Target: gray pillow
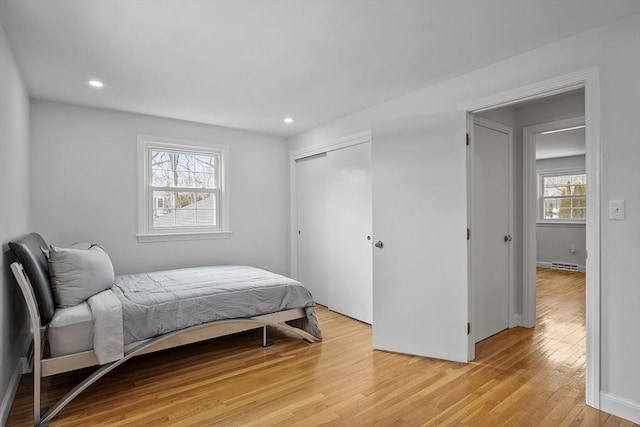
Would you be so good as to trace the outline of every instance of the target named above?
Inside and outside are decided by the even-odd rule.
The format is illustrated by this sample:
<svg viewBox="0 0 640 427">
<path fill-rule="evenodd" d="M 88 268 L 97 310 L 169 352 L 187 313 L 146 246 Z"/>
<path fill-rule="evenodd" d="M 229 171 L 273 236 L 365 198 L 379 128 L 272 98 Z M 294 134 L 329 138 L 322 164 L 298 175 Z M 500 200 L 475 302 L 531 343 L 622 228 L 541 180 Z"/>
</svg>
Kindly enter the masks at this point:
<svg viewBox="0 0 640 427">
<path fill-rule="evenodd" d="M 84 249 L 86 250 L 91 248 L 90 247 L 94 245 L 88 242 L 77 242 L 70 245 L 69 248 Z M 43 253 L 47 259 L 48 260 L 50 256 L 50 251 L 48 248 L 44 248 L 40 247 Z"/>
<path fill-rule="evenodd" d="M 87 250 L 75 247 L 65 248 L 50 246 L 49 255 L 49 265 L 52 288 L 58 307 L 71 307 L 83 302 L 92 296 L 111 287 L 114 281 L 114 271 L 110 258 L 100 245 L 91 245 Z"/>
</svg>

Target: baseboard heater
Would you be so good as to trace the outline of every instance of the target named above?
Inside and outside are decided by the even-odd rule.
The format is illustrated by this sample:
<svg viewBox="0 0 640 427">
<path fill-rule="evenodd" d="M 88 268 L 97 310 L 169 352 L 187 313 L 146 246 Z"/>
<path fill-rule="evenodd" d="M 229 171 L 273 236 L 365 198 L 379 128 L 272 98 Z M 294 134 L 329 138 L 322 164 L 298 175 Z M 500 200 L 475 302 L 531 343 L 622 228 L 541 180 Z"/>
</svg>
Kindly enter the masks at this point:
<svg viewBox="0 0 640 427">
<path fill-rule="evenodd" d="M 574 272 L 578 272 L 578 264 L 566 263 L 556 262 L 552 262 L 551 265 L 551 269 Z"/>
</svg>

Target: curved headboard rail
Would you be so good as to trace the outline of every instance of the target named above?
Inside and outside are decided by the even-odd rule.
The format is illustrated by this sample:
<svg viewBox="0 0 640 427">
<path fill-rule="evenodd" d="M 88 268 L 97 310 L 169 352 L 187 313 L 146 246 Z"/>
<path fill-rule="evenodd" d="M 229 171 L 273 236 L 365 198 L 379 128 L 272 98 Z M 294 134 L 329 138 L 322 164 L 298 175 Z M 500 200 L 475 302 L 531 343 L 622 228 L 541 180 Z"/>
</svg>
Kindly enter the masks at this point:
<svg viewBox="0 0 640 427">
<path fill-rule="evenodd" d="M 40 424 L 41 402 L 41 395 L 40 391 L 41 385 L 41 367 L 42 351 L 44 347 L 42 339 L 46 336 L 46 331 L 41 334 L 41 321 L 35 294 L 28 277 L 21 263 L 15 262 L 11 264 L 11 269 L 17 281 L 26 303 L 28 309 L 31 327 L 33 335 L 33 349 L 34 353 L 33 362 L 33 373 L 34 383 L 33 387 L 34 399 L 33 413 L 34 419 L 34 425 Z"/>
<path fill-rule="evenodd" d="M 50 280 L 48 261 L 43 251 L 48 249 L 48 245 L 40 235 L 36 233 L 30 233 L 9 243 L 9 247 L 16 257 L 28 277 L 30 286 L 36 299 L 40 320 L 40 325 L 45 326 L 50 322 L 54 314 L 56 307 L 52 288 Z"/>
</svg>

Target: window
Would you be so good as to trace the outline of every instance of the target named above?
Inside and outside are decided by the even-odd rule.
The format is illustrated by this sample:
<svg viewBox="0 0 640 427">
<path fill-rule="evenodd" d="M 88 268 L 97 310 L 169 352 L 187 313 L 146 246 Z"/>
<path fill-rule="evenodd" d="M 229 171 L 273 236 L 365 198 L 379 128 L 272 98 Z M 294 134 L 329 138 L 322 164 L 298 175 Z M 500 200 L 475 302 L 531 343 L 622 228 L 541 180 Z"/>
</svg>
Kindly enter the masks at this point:
<svg viewBox="0 0 640 427">
<path fill-rule="evenodd" d="M 586 218 L 586 197 L 587 191 L 586 174 L 583 172 L 569 172 L 559 173 L 556 172 L 552 173 L 545 173 L 540 175 L 540 220 L 545 221 L 557 221 L 584 222 Z"/>
<path fill-rule="evenodd" d="M 140 163 L 139 228 L 138 241 L 177 240 L 203 238 L 228 237 L 229 233 L 228 208 L 226 185 L 225 166 L 228 150 L 228 146 L 192 142 L 145 136 L 140 136 L 138 144 Z"/>
<path fill-rule="evenodd" d="M 154 208 L 159 209 L 160 209 L 164 208 L 165 204 L 165 198 L 163 197 L 154 197 Z"/>
</svg>

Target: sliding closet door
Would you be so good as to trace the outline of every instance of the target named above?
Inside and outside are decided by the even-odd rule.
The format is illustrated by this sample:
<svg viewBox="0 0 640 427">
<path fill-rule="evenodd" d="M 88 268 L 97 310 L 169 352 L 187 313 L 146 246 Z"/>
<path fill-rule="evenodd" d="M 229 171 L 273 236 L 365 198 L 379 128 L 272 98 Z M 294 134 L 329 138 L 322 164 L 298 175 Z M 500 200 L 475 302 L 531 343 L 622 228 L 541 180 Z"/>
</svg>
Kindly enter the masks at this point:
<svg viewBox="0 0 640 427">
<path fill-rule="evenodd" d="M 327 214 L 327 157 L 324 153 L 318 155 L 297 160 L 296 165 L 298 216 L 298 279 L 309 289 L 317 303 L 328 306 L 328 242 L 327 229 L 328 225 Z"/>
<path fill-rule="evenodd" d="M 367 323 L 372 323 L 372 287 L 371 196 L 371 143 L 367 142 L 332 151 L 327 154 L 328 210 L 328 233 L 329 237 L 328 264 L 328 273 L 329 305 L 330 309 Z"/>
<path fill-rule="evenodd" d="M 466 114 L 461 112 L 398 119 L 376 123 L 372 130 L 372 157 L 373 235 L 376 242 L 373 261 L 373 294 L 374 298 L 373 339 L 374 348 L 391 351 L 465 362 L 468 360 L 469 340 L 467 333 L 469 314 L 467 251 L 467 191 Z"/>
</svg>

